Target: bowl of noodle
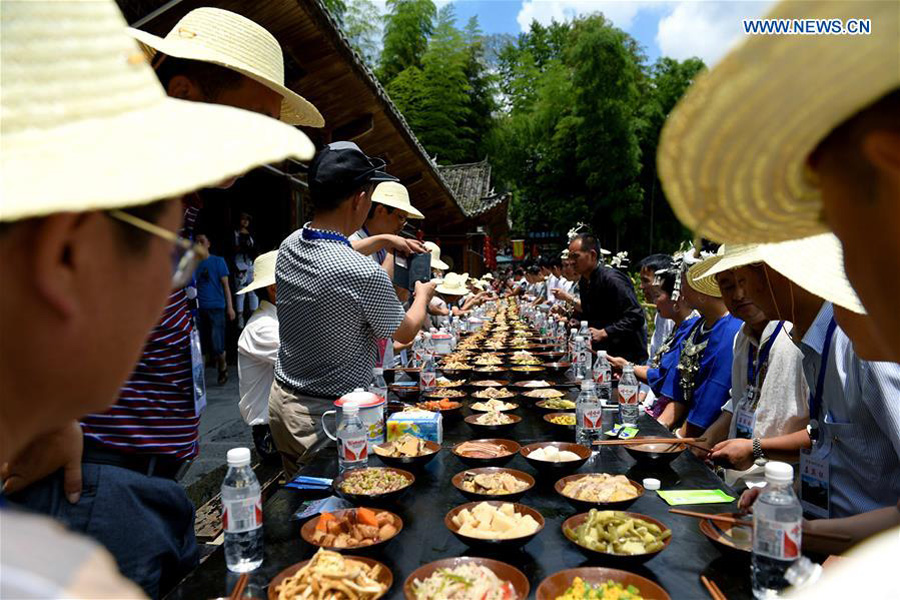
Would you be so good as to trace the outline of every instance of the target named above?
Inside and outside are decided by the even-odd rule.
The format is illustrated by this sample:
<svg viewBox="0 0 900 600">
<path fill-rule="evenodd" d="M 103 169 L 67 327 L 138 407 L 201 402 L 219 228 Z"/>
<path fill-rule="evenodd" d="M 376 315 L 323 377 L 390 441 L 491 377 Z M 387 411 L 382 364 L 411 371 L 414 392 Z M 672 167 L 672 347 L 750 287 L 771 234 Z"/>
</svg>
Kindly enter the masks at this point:
<svg viewBox="0 0 900 600">
<path fill-rule="evenodd" d="M 457 557 L 438 560 L 418 568 L 405 581 L 403 590 L 406 600 L 526 600 L 530 591 L 530 584 L 523 573 L 509 564 L 487 558 L 465 557 Z"/>
<path fill-rule="evenodd" d="M 393 584 L 393 575 L 385 565 L 373 559 L 356 556 L 342 555 L 336 552 L 320 549 L 311 559 L 286 568 L 273 578 L 268 589 L 268 600 L 294 600 L 298 598 L 315 598 L 328 597 L 337 600 L 375 600 L 384 596 Z"/>
</svg>

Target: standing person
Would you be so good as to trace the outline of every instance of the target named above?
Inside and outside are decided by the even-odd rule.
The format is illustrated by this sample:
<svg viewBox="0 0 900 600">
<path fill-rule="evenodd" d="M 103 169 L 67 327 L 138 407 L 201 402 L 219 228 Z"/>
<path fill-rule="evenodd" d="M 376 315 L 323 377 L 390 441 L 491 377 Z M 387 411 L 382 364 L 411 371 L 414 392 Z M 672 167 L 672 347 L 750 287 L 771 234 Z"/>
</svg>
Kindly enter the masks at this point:
<svg viewBox="0 0 900 600">
<path fill-rule="evenodd" d="M 195 277 L 199 310 L 199 323 L 202 345 L 207 362 L 214 361 L 218 372 L 218 384 L 223 385 L 227 382 L 228 374 L 225 345 L 226 329 L 226 320 L 233 321 L 235 317 L 229 283 L 229 272 L 225 260 L 220 256 L 209 253 L 210 245 L 208 237 L 204 234 L 197 234 L 197 242 L 207 250 L 208 256 L 197 268 Z"/>
<path fill-rule="evenodd" d="M 138 490 L 126 495 L 108 484 L 100 466 L 69 461 L 72 447 L 80 448 L 83 438 L 75 418 L 110 407 L 136 362 L 172 288 L 186 282 L 203 251 L 176 234 L 182 219 L 179 196 L 276 159 L 309 159 L 312 147 L 303 133 L 269 119 L 236 109 L 187 103 L 167 98 L 133 40 L 126 33 L 126 24 L 113 1 L 45 3 L 13 2 L 2 5 L 2 70 L 15 69 L 15 77 L 3 77 L 0 87 L 0 111 L 3 115 L 3 151 L 0 155 L 0 273 L 4 284 L 0 305 L 0 395 L 0 452 L 4 492 L 10 496 L 0 518 L 0 598 L 145 598 L 139 588 L 120 575 L 112 558 L 96 541 L 69 531 L 52 520 L 15 506 L 33 492 L 45 491 L 44 502 L 26 505 L 55 516 L 73 530 L 84 532 L 105 544 L 130 578 L 136 575 L 119 552 L 124 544 L 134 546 L 145 571 L 152 571 L 163 558 L 174 563 L 190 558 L 190 546 L 165 549 L 156 541 L 160 536 L 181 537 L 187 528 L 193 541 L 193 519 L 163 518 L 149 522 L 135 504 L 144 501 L 179 508 L 185 493 L 173 480 L 150 491 L 141 480 L 154 478 L 124 470 L 120 478 L 137 481 Z M 65 464 L 66 468 L 20 494 L 12 492 Z M 46 34 L 48 22 L 64 32 L 65 52 L 59 52 L 60 37 Z M 85 493 L 67 499 L 63 493 L 78 494 L 69 484 L 84 477 Z M 59 177 L 40 176 L 50 164 Z M 180 140 L 179 152 L 172 152 L 171 140 Z"/>
<path fill-rule="evenodd" d="M 241 212 L 239 220 L 239 227 L 234 233 L 234 245 L 233 250 L 235 271 L 234 275 L 236 291 L 249 285 L 254 276 L 254 261 L 258 254 L 255 241 L 250 232 L 252 217 L 248 212 Z M 248 295 L 236 293 L 234 303 L 237 315 L 237 325 L 240 330 L 244 327 L 244 321 L 245 298 L 251 313 L 258 308 L 259 303 L 255 294 Z"/>
<path fill-rule="evenodd" d="M 411 308 L 405 313 L 385 270 L 352 248 L 348 237 L 362 226 L 370 209 L 372 192 L 377 184 L 394 178 L 382 171 L 383 161 L 369 158 L 352 142 L 335 142 L 323 147 L 309 168 L 310 193 L 315 215 L 312 221 L 286 239 L 281 245 L 276 266 L 280 328 L 280 346 L 274 384 L 269 398 L 270 426 L 286 472 L 292 475 L 328 441 L 322 429 L 322 414 L 331 408 L 334 399 L 356 388 L 368 386 L 378 357 L 378 340 L 387 338 L 403 343 L 411 343 L 427 318 L 426 309 L 434 293 L 435 284 L 417 282 Z"/>
<path fill-rule="evenodd" d="M 66 445 L 67 455 L 48 457 L 46 461 L 69 465 L 66 489 L 75 503 L 60 502 L 60 486 L 54 477 L 38 482 L 25 501 L 30 508 L 56 516 L 78 530 L 89 532 L 112 552 L 124 574 L 140 584 L 150 596 L 158 596 L 197 564 L 198 554 L 193 532 L 194 508 L 183 488 L 176 483 L 179 473 L 184 472 L 198 452 L 200 415 L 205 404 L 202 356 L 184 288 L 173 290 L 158 322 L 146 341 L 144 352 L 110 410 L 81 417 L 83 440 Z M 322 126 L 322 118 L 312 105 L 283 85 L 283 60 L 280 45 L 265 29 L 238 14 L 213 8 L 199 8 L 185 15 L 164 39 L 136 30 L 127 31 L 153 52 L 157 78 L 170 98 L 241 108 L 272 117 L 270 121 L 256 119 L 256 131 L 232 129 L 223 124 L 218 134 L 187 138 L 177 135 L 168 136 L 169 146 L 152 150 L 179 160 L 190 148 L 201 147 L 222 163 L 215 171 L 235 164 L 234 174 L 246 171 L 246 164 L 240 163 L 247 152 L 259 152 L 259 165 L 284 158 L 286 141 L 299 137 L 276 123 L 279 117 L 286 123 Z M 106 490 L 102 496 L 79 494 L 81 470 L 92 484 Z M 180 162 L 175 170 L 159 168 L 152 178 L 164 180 L 185 169 Z M 308 161 L 315 149 L 306 137 L 300 158 Z M 236 179 L 222 177 L 204 184 L 226 186 Z M 211 152 L 206 140 L 215 140 L 226 152 Z M 196 212 L 185 209 L 185 224 L 189 229 Z M 36 454 L 57 447 L 48 443 L 36 446 Z M 54 470 L 47 467 L 39 476 L 25 478 L 32 482 Z M 128 62 L 140 64 L 140 53 L 132 53 Z M 108 93 L 107 99 L 114 103 L 119 97 Z"/>
<path fill-rule="evenodd" d="M 243 419 L 251 427 L 254 444 L 259 455 L 267 463 L 280 464 L 280 458 L 274 444 L 269 426 L 268 398 L 272 387 L 279 346 L 279 324 L 276 306 L 277 288 L 275 277 L 277 250 L 261 254 L 255 261 L 253 266 L 254 278 L 248 285 L 237 292 L 239 296 L 250 294 L 262 296 L 259 306 L 249 319 L 238 340 L 238 368 L 240 397 L 239 408 Z"/>
<path fill-rule="evenodd" d="M 645 317 L 629 278 L 619 270 L 599 264 L 600 248 L 597 239 L 591 235 L 582 233 L 577 235 L 570 243 L 569 256 L 574 262 L 574 268 L 579 275 L 580 307 L 575 309 L 591 328 L 592 343 L 594 350 L 606 350 L 609 354 L 622 357 L 635 364 L 643 364 L 647 361 L 646 328 Z"/>
</svg>

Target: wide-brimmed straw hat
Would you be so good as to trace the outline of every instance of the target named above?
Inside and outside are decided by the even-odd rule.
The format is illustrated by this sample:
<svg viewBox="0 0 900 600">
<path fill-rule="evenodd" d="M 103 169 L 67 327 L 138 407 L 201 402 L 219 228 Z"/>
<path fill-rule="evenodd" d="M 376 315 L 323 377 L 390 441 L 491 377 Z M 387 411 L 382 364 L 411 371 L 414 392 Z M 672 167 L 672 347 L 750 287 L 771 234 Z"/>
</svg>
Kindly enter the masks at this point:
<svg viewBox="0 0 900 600">
<path fill-rule="evenodd" d="M 407 188 L 398 182 L 388 181 L 378 184 L 373 193 L 372 197 L 372 201 L 404 211 L 410 219 L 424 219 L 424 215 L 411 204 Z"/>
<path fill-rule="evenodd" d="M 482 276 L 482 280 L 485 280 L 490 281 L 494 279 L 494 277 L 492 273 L 488 272 Z"/>
<path fill-rule="evenodd" d="M 211 63 L 239 72 L 283 96 L 281 120 L 288 124 L 321 127 L 325 124 L 322 115 L 311 103 L 285 86 L 284 63 L 281 46 L 267 30 L 256 23 L 236 13 L 212 7 L 202 7 L 187 13 L 164 38 L 131 27 L 130 33 L 144 45 L 144 49 L 152 59 L 157 51 L 174 57 Z"/>
<path fill-rule="evenodd" d="M 270 118 L 232 107 L 168 99 L 136 42 L 126 33 L 126 23 L 112 0 L 86 2 L 3 2 L 0 62 L 0 131 L 3 150 L 0 154 L 0 220 L 6 222 L 55 213 L 122 208 L 173 197 L 217 183 L 263 164 L 294 157 L 305 161 L 313 156 L 314 146 L 301 131 Z"/>
<path fill-rule="evenodd" d="M 833 234 L 827 233 L 796 240 L 769 244 L 727 244 L 723 255 L 704 273 L 698 274 L 702 281 L 713 278 L 717 273 L 756 263 L 764 263 L 805 290 L 832 303 L 857 313 L 864 314 L 865 310 L 845 275 L 842 249 L 839 241 Z"/>
<path fill-rule="evenodd" d="M 715 279 L 711 277 L 699 277 L 704 273 L 708 272 L 719 260 L 720 256 L 711 256 L 689 267 L 684 277 L 689 286 L 696 291 L 702 294 L 716 298 L 722 298 L 721 291 Z"/>
<path fill-rule="evenodd" d="M 424 245 L 428 250 L 431 255 L 431 268 L 444 271 L 450 268 L 448 264 L 441 260 L 441 249 L 433 242 L 424 242 Z"/>
<path fill-rule="evenodd" d="M 698 234 L 720 242 L 772 242 L 807 237 L 827 230 L 821 219 L 821 197 L 807 166 L 807 158 L 817 145 L 838 125 L 900 85 L 900 21 L 897 1 L 871 0 L 839 1 L 781 1 L 767 17 L 771 19 L 842 19 L 871 19 L 871 32 L 867 35 L 750 35 L 707 74 L 700 75 L 670 115 L 662 131 L 657 160 L 660 177 L 668 199 L 678 219 Z"/>
<path fill-rule="evenodd" d="M 253 280 L 246 286 L 237 292 L 237 294 L 244 294 L 261 288 L 265 288 L 276 283 L 275 272 L 275 267 L 278 253 L 278 249 L 263 254 L 259 256 L 254 260 L 253 269 Z"/>
<path fill-rule="evenodd" d="M 467 287 L 468 274 L 461 275 L 456 273 L 450 272 L 445 275 L 441 284 L 436 287 L 436 292 L 442 294 L 458 296 L 468 295 L 469 291 Z"/>
</svg>

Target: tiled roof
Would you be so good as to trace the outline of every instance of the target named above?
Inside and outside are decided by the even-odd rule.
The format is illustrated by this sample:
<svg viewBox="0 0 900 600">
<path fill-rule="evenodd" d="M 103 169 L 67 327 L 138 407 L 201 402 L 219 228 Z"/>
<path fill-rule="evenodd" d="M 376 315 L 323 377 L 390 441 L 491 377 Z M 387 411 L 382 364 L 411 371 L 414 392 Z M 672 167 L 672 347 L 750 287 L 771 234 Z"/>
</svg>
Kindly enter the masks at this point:
<svg viewBox="0 0 900 600">
<path fill-rule="evenodd" d="M 500 195 L 495 193 L 490 184 L 491 172 L 491 167 L 486 157 L 482 162 L 442 166 L 438 165 L 438 170 L 460 206 L 467 217 L 471 218 L 484 214 L 507 200 L 506 194 Z"/>
</svg>

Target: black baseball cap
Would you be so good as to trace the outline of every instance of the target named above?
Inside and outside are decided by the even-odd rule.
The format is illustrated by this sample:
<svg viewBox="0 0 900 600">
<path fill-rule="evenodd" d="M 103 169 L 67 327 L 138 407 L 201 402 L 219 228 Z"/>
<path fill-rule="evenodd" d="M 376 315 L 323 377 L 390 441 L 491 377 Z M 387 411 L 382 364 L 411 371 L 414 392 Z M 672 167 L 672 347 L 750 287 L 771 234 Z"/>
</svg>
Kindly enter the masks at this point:
<svg viewBox="0 0 900 600">
<path fill-rule="evenodd" d="M 366 184 L 388 181 L 400 181 L 395 177 L 384 172 L 385 160 L 367 156 L 355 143 L 347 141 L 338 141 L 326 145 L 316 155 L 309 167 L 308 176 L 309 189 L 314 203 L 321 201 L 325 203 L 343 198 Z"/>
</svg>

